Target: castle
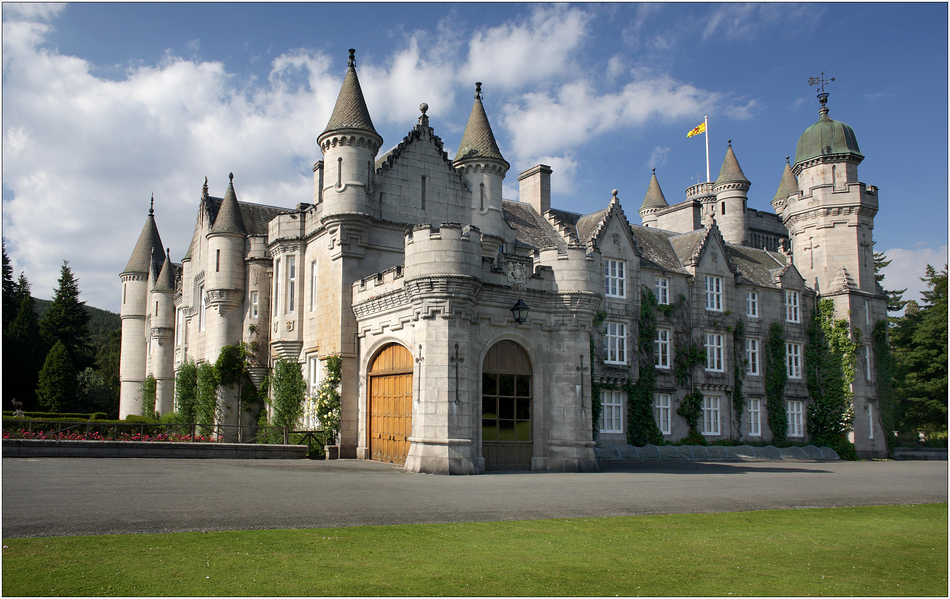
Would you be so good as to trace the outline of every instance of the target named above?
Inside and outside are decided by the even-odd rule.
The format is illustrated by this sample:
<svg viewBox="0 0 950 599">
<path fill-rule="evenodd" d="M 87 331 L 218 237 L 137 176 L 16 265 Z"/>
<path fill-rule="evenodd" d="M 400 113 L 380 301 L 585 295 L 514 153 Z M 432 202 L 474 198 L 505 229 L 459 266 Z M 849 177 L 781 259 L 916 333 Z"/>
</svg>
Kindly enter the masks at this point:
<svg viewBox="0 0 950 599">
<path fill-rule="evenodd" d="M 193 239 L 180 264 L 163 248 L 152 208 L 126 268 L 122 271 L 121 417 L 142 412 L 142 383 L 150 373 L 157 381 L 156 412 L 174 411 L 175 372 L 186 360 L 215 362 L 222 347 L 242 341 L 262 350 L 243 384 L 259 386 L 278 358 L 297 361 L 312 393 L 324 376 L 323 360 L 334 355 L 342 359 L 340 456 L 393 462 L 415 472 L 466 474 L 506 468 L 564 471 L 596 470 L 595 444 L 626 444 L 630 416 L 624 385 L 641 377 L 640 307 L 649 289 L 657 302 L 653 357 L 656 380 L 653 416 L 665 440 L 679 440 L 688 434 L 687 421 L 676 413 L 680 401 L 693 390 L 703 394 L 698 430 L 708 440 L 770 441 L 765 394 L 766 342 L 772 322 L 782 323 L 786 382 L 784 396 L 789 441 L 807 441 L 808 394 L 803 370 L 807 326 L 818 296 L 834 300 L 837 316 L 863 332 L 853 385 L 853 440 L 861 457 L 887 455 L 875 390 L 870 328 L 886 316 L 885 296 L 874 278 L 871 235 L 878 202 L 876 189 L 857 180 L 862 157 L 852 128 L 830 118 L 823 93 L 819 120 L 800 137 L 793 164 L 786 164 L 769 213 L 746 208 L 749 186 L 730 143 L 717 180 L 689 187 L 684 201 L 669 205 L 654 173 L 639 211 L 641 226 L 629 222 L 615 190 L 604 209 L 583 215 L 550 207 L 551 168 L 540 164 L 519 174 L 520 201 L 502 199 L 502 183 L 510 167 L 497 145 L 476 84 L 475 101 L 456 156 L 450 161 L 421 104 L 419 120 L 398 145 L 379 156 L 382 144 L 364 100 L 351 50 L 348 70 L 327 127 L 317 139 L 324 158 L 314 165 L 313 201 L 290 208 L 241 203 L 232 177 L 222 198 L 211 196 L 205 179 Z M 218 397 L 221 423 L 252 425 L 235 392 L 223 388 Z M 697 347 L 685 373 L 676 366 L 678 352 Z M 732 407 L 738 377 L 745 399 L 740 415 Z M 599 395 L 600 417 L 593 423 L 594 393 Z"/>
</svg>

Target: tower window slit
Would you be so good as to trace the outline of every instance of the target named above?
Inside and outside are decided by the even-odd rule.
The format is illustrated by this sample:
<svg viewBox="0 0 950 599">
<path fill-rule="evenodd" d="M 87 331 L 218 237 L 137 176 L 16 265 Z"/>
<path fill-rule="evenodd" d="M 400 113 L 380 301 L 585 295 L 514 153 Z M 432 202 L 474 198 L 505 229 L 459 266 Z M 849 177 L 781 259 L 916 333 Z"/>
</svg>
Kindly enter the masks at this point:
<svg viewBox="0 0 950 599">
<path fill-rule="evenodd" d="M 426 180 L 427 178 L 424 174 L 421 178 L 421 209 L 425 210 L 426 206 Z"/>
<path fill-rule="evenodd" d="M 339 156 L 338 160 L 337 183 L 337 187 L 342 187 L 342 168 L 343 158 Z"/>
</svg>

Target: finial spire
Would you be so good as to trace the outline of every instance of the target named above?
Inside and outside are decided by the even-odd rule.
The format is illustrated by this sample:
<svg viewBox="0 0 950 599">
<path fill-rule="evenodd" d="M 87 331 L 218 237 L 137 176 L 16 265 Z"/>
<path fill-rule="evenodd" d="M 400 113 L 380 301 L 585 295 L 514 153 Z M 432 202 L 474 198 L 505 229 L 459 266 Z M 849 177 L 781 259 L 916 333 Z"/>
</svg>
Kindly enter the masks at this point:
<svg viewBox="0 0 950 599">
<path fill-rule="evenodd" d="M 428 117 L 426 113 L 429 107 L 428 104 L 423 102 L 419 105 L 419 109 L 422 113 L 418 120 L 418 124 L 422 126 L 428 126 L 429 121 Z"/>
<path fill-rule="evenodd" d="M 824 72 L 821 72 L 820 77 L 809 77 L 809 85 L 819 85 L 819 93 L 817 96 L 821 105 L 820 113 L 821 112 L 827 113 L 827 106 L 826 106 L 829 94 L 825 90 L 825 85 L 836 80 L 834 77 L 828 79 L 824 79 Z"/>
<path fill-rule="evenodd" d="M 476 86 L 475 99 L 481 100 L 482 98 L 481 87 L 482 83 L 480 82 L 476 82 L 475 85 Z"/>
<path fill-rule="evenodd" d="M 234 177 L 233 172 L 230 172 L 229 175 L 229 183 L 232 183 L 233 185 L 233 179 Z"/>
<path fill-rule="evenodd" d="M 149 213 L 149 216 L 154 216 L 154 193 L 152 193 L 151 197 Z"/>
<path fill-rule="evenodd" d="M 356 49 L 349 49 L 349 53 L 348 66 L 350 68 L 354 68 L 356 63 L 355 56 Z"/>
</svg>

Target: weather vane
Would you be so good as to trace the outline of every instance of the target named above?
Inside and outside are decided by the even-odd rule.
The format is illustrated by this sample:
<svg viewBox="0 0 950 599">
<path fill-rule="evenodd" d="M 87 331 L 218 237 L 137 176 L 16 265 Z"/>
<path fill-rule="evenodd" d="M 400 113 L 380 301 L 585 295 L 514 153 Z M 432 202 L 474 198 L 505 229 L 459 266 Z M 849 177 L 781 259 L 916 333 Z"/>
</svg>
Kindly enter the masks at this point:
<svg viewBox="0 0 950 599">
<path fill-rule="evenodd" d="M 823 71 L 819 77 L 809 77 L 809 85 L 819 85 L 819 90 L 818 99 L 823 107 L 826 105 L 829 94 L 825 91 L 825 85 L 834 81 L 835 81 L 835 77 L 825 80 Z"/>
</svg>

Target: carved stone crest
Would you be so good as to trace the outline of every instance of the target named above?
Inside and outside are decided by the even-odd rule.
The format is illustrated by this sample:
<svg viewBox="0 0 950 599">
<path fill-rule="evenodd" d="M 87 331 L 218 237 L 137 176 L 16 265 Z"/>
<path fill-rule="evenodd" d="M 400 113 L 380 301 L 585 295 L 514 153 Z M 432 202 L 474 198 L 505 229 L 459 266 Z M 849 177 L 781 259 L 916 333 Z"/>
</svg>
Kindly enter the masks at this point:
<svg viewBox="0 0 950 599">
<path fill-rule="evenodd" d="M 520 261 L 508 260 L 506 261 L 507 271 L 507 277 L 509 282 L 516 288 L 524 285 L 528 277 L 528 266 Z"/>
</svg>

